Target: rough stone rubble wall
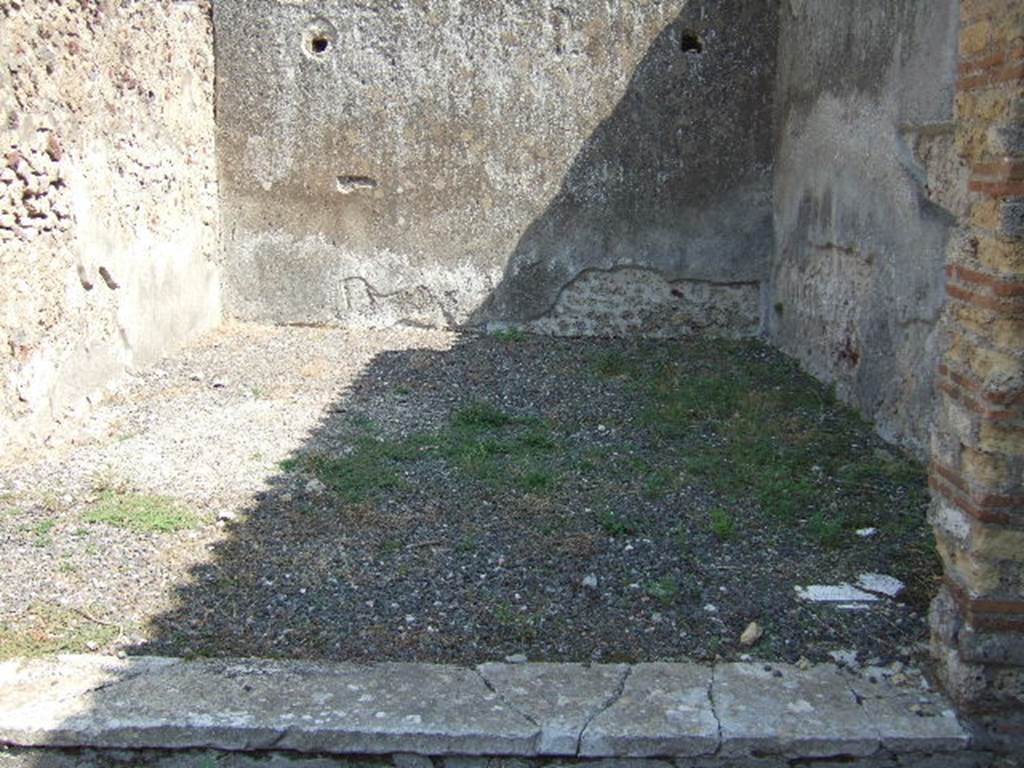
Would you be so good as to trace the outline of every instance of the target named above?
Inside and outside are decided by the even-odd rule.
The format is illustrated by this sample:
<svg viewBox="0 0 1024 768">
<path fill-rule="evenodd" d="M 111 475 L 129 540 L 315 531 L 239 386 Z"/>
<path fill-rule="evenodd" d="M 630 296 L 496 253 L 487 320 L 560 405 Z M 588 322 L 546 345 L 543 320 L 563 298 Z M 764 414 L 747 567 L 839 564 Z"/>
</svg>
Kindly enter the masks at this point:
<svg viewBox="0 0 1024 768">
<path fill-rule="evenodd" d="M 956 0 L 861 0 L 855 3 L 784 0 L 780 14 L 781 33 L 776 102 L 775 205 L 775 249 L 766 321 L 770 339 L 822 380 L 835 383 L 839 396 L 873 419 L 883 435 L 926 455 L 932 407 L 934 372 L 940 345 L 936 329 L 944 298 L 944 255 L 950 229 L 963 207 L 961 170 L 953 150 L 953 103 L 957 17 Z"/>
<path fill-rule="evenodd" d="M 200 331 L 220 322 L 219 273 L 213 262 L 217 244 L 217 190 L 214 156 L 212 29 L 209 9 L 204 1 L 25 0 L 0 3 L 0 269 L 4 277 L 0 290 L 0 452 L 19 443 L 36 441 L 60 422 L 72 418 L 131 366 L 149 363 Z"/>
<path fill-rule="evenodd" d="M 969 171 L 968 210 L 948 249 L 948 298 L 943 323 L 947 340 L 939 370 L 937 422 L 932 445 L 931 483 L 933 491 L 931 515 L 945 569 L 945 585 L 932 606 L 933 644 L 947 688 L 964 712 L 977 716 L 985 742 L 1024 754 L 1024 6 L 1017 0 L 961 0 L 960 62 L 956 106 L 956 149 Z"/>
<path fill-rule="evenodd" d="M 220 0 L 215 4 L 218 66 L 219 162 L 224 203 L 225 289 L 229 311 L 245 319 L 383 326 L 398 322 L 432 326 L 510 322 L 561 333 L 755 333 L 760 324 L 760 292 L 771 250 L 771 120 L 777 0 L 633 0 L 500 3 L 477 0 L 371 3 L 348 0 Z"/>
</svg>

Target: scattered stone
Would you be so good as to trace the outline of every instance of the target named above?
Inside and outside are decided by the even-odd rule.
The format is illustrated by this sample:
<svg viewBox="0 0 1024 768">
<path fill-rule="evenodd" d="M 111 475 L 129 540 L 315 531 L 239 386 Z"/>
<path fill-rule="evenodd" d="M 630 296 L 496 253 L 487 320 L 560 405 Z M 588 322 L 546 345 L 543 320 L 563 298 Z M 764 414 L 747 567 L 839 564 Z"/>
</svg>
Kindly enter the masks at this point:
<svg viewBox="0 0 1024 768">
<path fill-rule="evenodd" d="M 506 663 L 515 665 L 520 664 L 526 664 L 528 661 L 528 657 L 524 654 L 513 654 L 505 657 Z"/>
<path fill-rule="evenodd" d="M 883 595 L 892 598 L 898 597 L 905 589 L 904 583 L 894 577 L 886 575 L 874 573 L 865 573 L 860 576 L 857 583 L 860 588 L 871 593 Z"/>
<path fill-rule="evenodd" d="M 229 383 L 226 379 L 216 378 L 211 382 L 211 386 L 216 389 L 223 389 L 228 387 Z"/>
<path fill-rule="evenodd" d="M 857 656 L 857 651 L 850 649 L 839 649 L 841 650 L 830 651 L 828 654 L 838 665 L 853 668 L 858 667 Z"/>
<path fill-rule="evenodd" d="M 763 629 L 758 622 L 751 622 L 744 631 L 740 638 L 740 643 L 744 646 L 750 647 L 757 643 L 763 635 Z"/>
<path fill-rule="evenodd" d="M 324 493 L 327 490 L 326 485 L 316 478 L 312 478 L 306 483 L 305 488 L 306 493 L 312 495 L 316 495 Z"/>
<path fill-rule="evenodd" d="M 223 522 L 232 522 L 236 520 L 238 516 L 236 512 L 229 510 L 221 510 L 218 514 L 218 521 Z"/>
<path fill-rule="evenodd" d="M 582 585 L 586 588 L 596 590 L 598 587 L 598 579 L 596 575 L 592 574 L 588 574 L 588 575 L 584 577 L 582 581 Z"/>
<path fill-rule="evenodd" d="M 874 536 L 878 534 L 878 529 L 874 527 L 867 527 L 856 530 L 856 535 L 862 538 L 869 538 Z"/>
<path fill-rule="evenodd" d="M 848 604 L 877 602 L 878 597 L 855 587 L 847 583 L 836 585 L 811 585 L 806 587 L 796 586 L 795 589 L 799 598 L 810 602 Z"/>
<path fill-rule="evenodd" d="M 812 665 L 811 661 L 805 657 L 801 657 L 798 661 L 796 666 L 802 671 L 806 671 L 810 669 Z"/>
</svg>

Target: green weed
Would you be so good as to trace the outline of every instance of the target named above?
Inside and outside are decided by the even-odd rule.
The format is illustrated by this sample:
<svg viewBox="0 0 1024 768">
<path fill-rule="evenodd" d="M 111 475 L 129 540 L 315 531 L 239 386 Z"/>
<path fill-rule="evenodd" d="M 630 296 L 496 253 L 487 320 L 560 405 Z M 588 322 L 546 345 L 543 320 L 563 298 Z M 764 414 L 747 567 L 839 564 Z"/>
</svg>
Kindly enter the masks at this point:
<svg viewBox="0 0 1024 768">
<path fill-rule="evenodd" d="M 168 497 L 153 495 L 146 495 L 109 490 L 101 493 L 99 500 L 86 512 L 83 518 L 84 522 L 94 524 L 106 524 L 140 533 L 170 533 L 197 526 L 199 522 L 196 516 L 177 501 Z"/>
</svg>

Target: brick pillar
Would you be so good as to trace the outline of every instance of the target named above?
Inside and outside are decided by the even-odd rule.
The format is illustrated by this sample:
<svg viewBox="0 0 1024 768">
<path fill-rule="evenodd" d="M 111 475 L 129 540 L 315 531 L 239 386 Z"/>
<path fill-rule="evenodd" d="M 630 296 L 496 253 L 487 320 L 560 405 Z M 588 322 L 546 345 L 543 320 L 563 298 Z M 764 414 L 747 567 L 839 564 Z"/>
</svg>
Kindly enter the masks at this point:
<svg viewBox="0 0 1024 768">
<path fill-rule="evenodd" d="M 945 569 L 945 583 L 932 608 L 932 642 L 943 682 L 964 713 L 979 725 L 978 738 L 992 746 L 1024 749 L 1024 0 L 961 0 L 960 69 L 956 102 L 957 150 L 969 172 L 968 211 L 951 243 L 947 259 L 948 299 L 943 322 L 946 346 L 939 369 L 936 422 L 932 440 L 931 517 Z"/>
</svg>

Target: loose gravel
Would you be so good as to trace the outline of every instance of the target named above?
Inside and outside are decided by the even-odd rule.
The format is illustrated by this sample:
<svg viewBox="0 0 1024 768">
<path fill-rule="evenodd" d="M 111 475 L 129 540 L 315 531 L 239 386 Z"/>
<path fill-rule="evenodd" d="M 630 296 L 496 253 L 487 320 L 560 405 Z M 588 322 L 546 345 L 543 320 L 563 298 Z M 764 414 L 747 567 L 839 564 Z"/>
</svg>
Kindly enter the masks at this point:
<svg viewBox="0 0 1024 768">
<path fill-rule="evenodd" d="M 0 575 L 0 654 L 63 650 L 181 655 L 246 656 L 471 663 L 520 656 L 536 661 L 629 661 L 700 659 L 830 660 L 833 653 L 857 654 L 864 663 L 881 664 L 918 657 L 927 635 L 924 613 L 939 574 L 926 524 L 924 475 L 776 353 L 758 344 L 550 339 L 513 334 L 485 337 L 412 329 L 365 331 L 231 325 L 136 377 L 97 409 L 82 438 L 0 467 L 0 534 L 7 566 Z M 789 390 L 814 396 L 793 401 L 793 425 L 818 424 L 831 443 L 805 479 L 754 475 L 768 442 L 730 454 L 725 435 L 740 440 L 742 423 L 714 385 L 706 392 L 716 408 L 678 407 L 676 388 L 692 397 L 691 381 L 735 380 L 732 370 L 756 375 L 744 404 Z M 894 575 L 909 582 L 906 594 L 859 611 L 810 604 L 796 597 L 799 585 L 854 583 L 865 572 Z M 96 522 L 95 508 L 113 497 L 165 499 L 193 522 L 158 530 Z M 752 648 L 740 644 L 741 633 L 756 620 L 764 633 Z M 772 373 L 760 391 L 756 377 L 761 369 Z"/>
</svg>

